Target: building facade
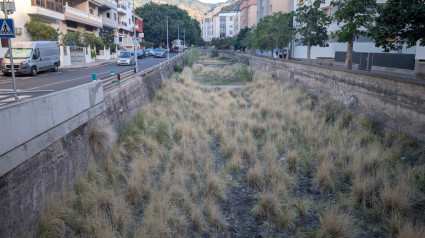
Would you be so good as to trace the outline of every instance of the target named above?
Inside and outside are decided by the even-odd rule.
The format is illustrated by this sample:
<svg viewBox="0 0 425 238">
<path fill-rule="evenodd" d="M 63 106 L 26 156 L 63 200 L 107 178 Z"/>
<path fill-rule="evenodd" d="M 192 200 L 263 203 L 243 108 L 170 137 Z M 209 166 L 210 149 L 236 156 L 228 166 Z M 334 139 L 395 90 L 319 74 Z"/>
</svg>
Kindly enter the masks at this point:
<svg viewBox="0 0 425 238">
<path fill-rule="evenodd" d="M 25 41 L 30 41 L 31 37 L 24 26 L 26 22 L 30 22 L 31 18 L 38 17 L 47 25 L 59 30 L 60 33 L 64 34 L 77 31 L 93 33 L 97 36 L 101 36 L 106 40 L 112 43 L 119 44 L 119 30 L 129 35 L 128 32 L 133 30 L 133 25 L 131 22 L 132 14 L 130 6 L 130 0 L 126 0 L 126 11 L 123 12 L 124 9 L 120 8 L 116 0 L 21 0 L 15 0 L 15 5 L 16 11 L 8 17 L 14 19 L 16 37 L 12 39 L 12 42 Z M 1 40 L 0 55 L 2 59 L 8 49 L 8 44 L 7 39 Z M 139 22 L 136 28 L 139 38 L 143 35 L 143 24 L 139 24 L 143 20 L 139 17 Z M 129 23 L 122 30 L 120 27 L 120 18 Z"/>
<path fill-rule="evenodd" d="M 256 25 L 257 21 L 257 0 L 246 0 L 241 4 L 240 9 L 240 29 L 243 29 L 247 27 L 250 28 L 255 25 Z"/>
<path fill-rule="evenodd" d="M 210 18 L 205 18 L 200 21 L 200 25 L 202 34 L 201 34 L 204 41 L 209 42 L 215 38 L 220 38 L 233 37 L 235 34 L 234 20 L 237 15 L 237 12 L 231 12 L 221 13 L 221 12 L 216 14 Z"/>
<path fill-rule="evenodd" d="M 291 1 L 293 0 L 257 0 L 257 23 L 262 18 L 266 16 L 271 15 L 276 12 L 280 12 L 287 13 L 291 12 Z"/>
</svg>

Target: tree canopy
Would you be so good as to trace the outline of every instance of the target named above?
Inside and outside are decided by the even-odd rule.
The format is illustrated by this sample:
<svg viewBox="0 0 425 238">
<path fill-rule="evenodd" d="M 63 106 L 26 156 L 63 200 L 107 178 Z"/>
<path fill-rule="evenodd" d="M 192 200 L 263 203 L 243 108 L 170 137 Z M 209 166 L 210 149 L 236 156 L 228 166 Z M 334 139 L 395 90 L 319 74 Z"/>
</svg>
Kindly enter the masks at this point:
<svg viewBox="0 0 425 238">
<path fill-rule="evenodd" d="M 281 48 L 288 45 L 291 40 L 292 40 L 293 36 L 292 18 L 292 14 L 286 14 L 279 12 L 272 14 L 261 19 L 256 26 L 255 31 L 253 37 L 253 46 L 261 50 L 272 51 L 275 47 Z"/>
<path fill-rule="evenodd" d="M 353 43 L 354 39 L 360 36 L 365 36 L 367 32 L 367 27 L 371 25 L 373 22 L 376 11 L 376 0 L 333 0 L 330 5 L 339 8 L 333 15 L 333 19 L 338 25 L 342 24 L 339 29 L 332 33 L 332 38 L 336 37 L 338 42 L 347 42 L 347 50 L 345 66 L 350 69 L 352 68 L 352 61 L 351 56 L 353 47 Z"/>
<path fill-rule="evenodd" d="M 375 41 L 376 47 L 380 46 L 384 48 L 384 51 L 397 50 L 402 48 L 404 43 L 409 47 L 415 46 L 418 40 L 421 46 L 425 46 L 425 0 L 389 0 L 385 3 L 387 4 L 379 5 L 377 9 L 379 14 L 375 18 L 375 23 L 369 30 L 368 36 L 372 37 Z"/>
<path fill-rule="evenodd" d="M 35 41 L 58 41 L 59 37 L 59 30 L 45 24 L 42 21 L 39 17 L 31 18 L 30 22 L 26 22 L 24 26 L 27 30 L 31 36 L 31 39 Z"/>
<path fill-rule="evenodd" d="M 149 3 L 151 4 L 146 4 L 141 7 L 135 9 L 136 13 L 140 15 L 143 19 L 144 24 L 143 25 L 146 41 L 156 42 L 156 46 L 163 43 L 165 44 L 167 37 L 166 26 L 167 16 L 168 18 L 169 34 L 168 43 L 169 43 L 178 38 L 178 25 L 180 30 L 180 36 L 179 38 L 183 40 L 185 31 L 186 45 L 194 44 L 198 45 L 203 43 L 200 26 L 198 21 L 190 17 L 187 12 L 175 6 L 167 4 L 161 4 Z"/>
<path fill-rule="evenodd" d="M 307 45 L 308 50 L 307 53 L 307 61 L 310 61 L 310 54 L 312 46 L 319 46 L 324 47 L 328 45 L 327 42 L 328 38 L 327 27 L 330 23 L 330 19 L 320 8 L 320 4 L 324 2 L 324 0 L 316 0 L 311 4 L 306 4 L 299 8 L 297 10 L 295 14 L 297 23 L 297 31 L 298 41 L 304 45 Z"/>
</svg>

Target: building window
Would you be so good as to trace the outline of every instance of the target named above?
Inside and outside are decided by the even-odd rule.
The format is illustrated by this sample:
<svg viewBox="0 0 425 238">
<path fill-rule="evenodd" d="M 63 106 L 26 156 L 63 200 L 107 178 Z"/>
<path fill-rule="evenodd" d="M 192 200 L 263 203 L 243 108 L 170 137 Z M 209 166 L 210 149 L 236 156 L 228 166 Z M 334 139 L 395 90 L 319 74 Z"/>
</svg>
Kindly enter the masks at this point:
<svg viewBox="0 0 425 238">
<path fill-rule="evenodd" d="M 93 14 L 93 9 L 90 9 L 89 11 L 92 16 Z"/>
<path fill-rule="evenodd" d="M 106 13 L 106 17 L 109 18 L 110 18 L 110 13 L 108 13 L 110 12 Z"/>
<path fill-rule="evenodd" d="M 128 19 L 129 24 L 128 22 L 128 24 L 131 25 L 131 19 Z"/>
<path fill-rule="evenodd" d="M 67 27 L 77 28 L 78 27 L 78 23 L 70 21 L 66 21 Z"/>
<path fill-rule="evenodd" d="M 270 14 L 273 12 L 272 7 L 272 5 L 270 5 L 270 9 L 269 10 Z"/>
<path fill-rule="evenodd" d="M 50 10 L 59 12 L 63 13 L 63 0 L 31 0 L 32 7 L 33 6 L 37 6 L 45 8 Z"/>
<path fill-rule="evenodd" d="M 323 12 L 327 15 L 330 16 L 331 15 L 330 6 L 322 8 Z"/>
<path fill-rule="evenodd" d="M 1 38 L 1 44 L 2 48 L 8 48 L 9 46 L 8 39 L 6 38 Z"/>
<path fill-rule="evenodd" d="M 117 20 L 117 16 L 115 12 L 114 14 L 114 20 L 116 21 Z"/>
<path fill-rule="evenodd" d="M 233 17 L 230 17 L 230 21 L 233 21 Z"/>
<path fill-rule="evenodd" d="M 89 26 L 85 26 L 86 31 L 93 31 L 93 27 Z"/>
</svg>

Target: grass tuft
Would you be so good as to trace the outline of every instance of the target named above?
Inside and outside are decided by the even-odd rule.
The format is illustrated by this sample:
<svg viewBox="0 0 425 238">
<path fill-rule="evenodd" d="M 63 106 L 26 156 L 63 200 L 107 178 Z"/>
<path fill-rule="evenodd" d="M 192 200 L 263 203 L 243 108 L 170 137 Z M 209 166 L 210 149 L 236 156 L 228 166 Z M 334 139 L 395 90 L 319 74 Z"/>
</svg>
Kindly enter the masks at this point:
<svg viewBox="0 0 425 238">
<path fill-rule="evenodd" d="M 97 125 L 92 128 L 91 127 L 89 140 L 90 144 L 90 148 L 91 148 L 94 155 L 98 156 L 106 154 L 112 147 L 115 142 L 117 137 L 117 134 L 111 125 Z"/>
</svg>

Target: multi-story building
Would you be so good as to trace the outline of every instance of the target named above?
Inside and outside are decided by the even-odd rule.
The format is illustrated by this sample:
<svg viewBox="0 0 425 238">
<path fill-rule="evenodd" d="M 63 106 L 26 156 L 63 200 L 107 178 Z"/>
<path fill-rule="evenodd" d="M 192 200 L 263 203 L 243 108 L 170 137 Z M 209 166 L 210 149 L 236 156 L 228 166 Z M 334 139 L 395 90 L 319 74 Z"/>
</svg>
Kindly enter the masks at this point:
<svg viewBox="0 0 425 238">
<path fill-rule="evenodd" d="M 334 58 L 337 52 L 346 52 L 347 48 L 347 43 L 340 43 L 335 39 L 331 39 L 331 32 L 339 29 L 340 27 L 334 22 L 329 25 L 328 30 L 328 34 L 329 38 L 328 42 L 329 46 L 327 47 L 312 47 L 311 52 L 311 58 L 315 59 L 318 57 L 327 57 Z M 354 52 L 381 53 L 383 52 L 383 49 L 375 46 L 375 42 L 370 38 L 361 36 L 354 40 L 353 49 Z M 307 55 L 307 46 L 302 45 L 295 42 L 293 52 L 295 58 L 305 59 Z M 327 0 L 321 5 L 321 9 L 330 16 L 336 12 L 337 8 L 330 6 L 331 0 Z M 392 53 L 415 54 L 416 47 L 407 48 L 403 47 L 402 51 L 394 52 L 389 52 Z M 305 4 L 310 4 L 310 1 L 302 0 L 294 0 L 294 11 Z M 385 3 L 387 0 L 378 0 L 377 3 Z"/>
<path fill-rule="evenodd" d="M 234 29 L 233 34 L 236 35 L 238 34 L 241 28 L 240 21 L 241 16 L 241 12 L 239 10 L 234 17 L 234 21 L 233 23 Z"/>
<path fill-rule="evenodd" d="M 235 35 L 234 20 L 238 12 L 231 12 L 221 13 L 221 12 L 216 14 L 210 18 L 206 18 L 202 19 L 200 23 L 202 35 L 203 39 L 208 42 L 215 38 L 221 38 L 232 37 Z"/>
<path fill-rule="evenodd" d="M 262 18 L 266 16 L 270 15 L 276 12 L 290 13 L 291 9 L 291 0 L 257 0 L 257 22 Z"/>
<path fill-rule="evenodd" d="M 257 21 L 257 0 L 245 0 L 240 6 L 240 29 L 243 29 L 247 27 L 250 28 L 255 25 L 256 25 Z"/>
<path fill-rule="evenodd" d="M 118 20 L 117 1 L 115 0 L 98 0 L 102 3 L 98 10 L 99 14 L 102 18 L 103 27 L 100 30 L 100 35 L 105 39 L 106 39 L 112 43 L 117 44 L 118 42 L 118 38 L 116 34 L 115 33 L 117 32 L 118 28 Z"/>
<path fill-rule="evenodd" d="M 31 17 L 38 17 L 46 24 L 58 29 L 61 33 L 66 34 L 67 32 L 82 31 L 86 31 L 99 35 L 100 30 L 105 25 L 101 16 L 100 17 L 99 8 L 103 10 L 104 4 L 108 4 L 107 0 L 70 0 L 66 2 L 62 0 L 15 0 L 16 11 L 12 14 L 8 16 L 14 19 L 16 34 L 16 38 L 12 39 L 12 42 L 17 41 L 27 41 L 31 40 L 31 37 L 24 27 L 26 22 L 30 21 Z M 0 57 L 3 57 L 8 47 L 7 40 L 1 40 Z"/>
</svg>

